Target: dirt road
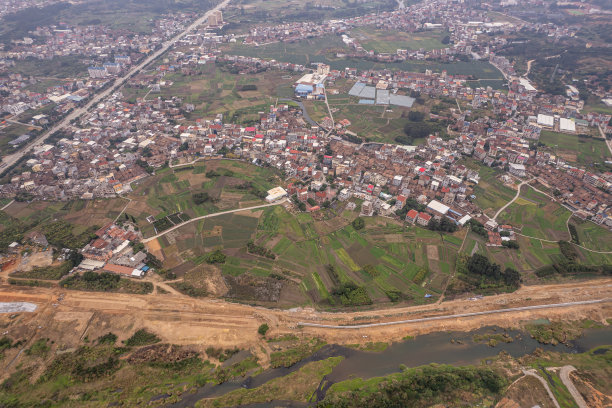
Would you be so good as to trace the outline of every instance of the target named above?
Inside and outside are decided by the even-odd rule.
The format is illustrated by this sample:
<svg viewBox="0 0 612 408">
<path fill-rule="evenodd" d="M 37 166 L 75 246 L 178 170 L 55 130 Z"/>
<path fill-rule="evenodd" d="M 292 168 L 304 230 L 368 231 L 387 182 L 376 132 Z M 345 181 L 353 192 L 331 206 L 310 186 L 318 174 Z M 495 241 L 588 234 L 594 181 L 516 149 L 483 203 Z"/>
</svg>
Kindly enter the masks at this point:
<svg viewBox="0 0 612 408">
<path fill-rule="evenodd" d="M 309 308 L 299 308 L 287 310 L 271 309 L 227 302 L 219 299 L 197 299 L 170 294 L 140 295 L 69 291 L 58 288 L 18 288 L 8 285 L 0 286 L 0 301 L 28 301 L 40 306 L 38 310 L 23 317 L 24 321 L 33 321 L 32 325 L 50 327 L 65 345 L 73 343 L 88 330 L 90 339 L 113 330 L 122 340 L 130 336 L 136 328 L 146 327 L 158 334 L 164 341 L 180 344 L 216 345 L 220 347 L 235 346 L 249 348 L 261 341 L 257 333 L 258 326 L 265 321 L 271 326 L 270 335 L 303 333 L 308 336 L 317 336 L 329 342 L 344 344 L 368 341 L 399 341 L 407 335 L 416 335 L 445 330 L 466 331 L 489 325 L 504 327 L 516 327 L 520 321 L 542 318 L 557 319 L 590 319 L 603 321 L 611 315 L 612 303 L 575 304 L 560 308 L 523 308 L 530 306 L 612 298 L 612 278 L 584 282 L 524 287 L 514 293 L 488 297 L 477 301 L 466 300 L 454 300 L 437 304 L 343 313 L 320 312 Z M 304 323 L 332 325 L 364 324 L 390 322 L 398 320 L 410 320 L 403 324 L 378 327 L 363 327 L 356 330 L 346 330 L 299 326 Z M 466 314 L 449 319 L 428 319 L 433 317 Z M 496 310 L 504 311 L 490 314 L 469 314 Z M 62 301 L 57 300 L 61 292 L 66 294 Z M 71 333 L 79 333 L 78 337 L 71 337 Z"/>
</svg>

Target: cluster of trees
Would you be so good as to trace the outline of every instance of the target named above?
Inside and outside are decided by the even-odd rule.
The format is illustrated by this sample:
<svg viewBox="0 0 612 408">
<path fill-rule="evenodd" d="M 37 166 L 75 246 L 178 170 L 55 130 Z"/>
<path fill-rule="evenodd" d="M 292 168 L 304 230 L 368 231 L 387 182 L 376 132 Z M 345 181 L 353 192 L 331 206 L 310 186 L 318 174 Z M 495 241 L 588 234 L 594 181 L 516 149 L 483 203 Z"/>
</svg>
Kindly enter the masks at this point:
<svg viewBox="0 0 612 408">
<path fill-rule="evenodd" d="M 580 244 L 580 242 L 577 230 L 575 225 L 570 223 L 568 223 L 568 227 L 571 237 L 571 241 L 575 243 L 576 244 Z"/>
<path fill-rule="evenodd" d="M 293 194 L 291 197 L 292 200 L 299 210 L 303 212 L 306 211 L 306 207 L 305 203 L 299 200 L 297 196 L 297 194 Z"/>
<path fill-rule="evenodd" d="M 551 265 L 547 265 L 535 271 L 538 277 L 545 277 L 557 274 L 565 275 L 590 274 L 595 274 L 612 275 L 612 265 L 608 264 L 598 265 L 585 265 L 580 263 L 580 256 L 576 248 L 572 243 L 565 241 L 559 241 L 558 243 L 561 253 L 561 258 Z"/>
<path fill-rule="evenodd" d="M 399 407 L 406 406 L 415 407 L 439 405 L 444 407 L 450 401 L 460 399 L 466 405 L 479 405 L 466 402 L 466 398 L 470 396 L 479 397 L 486 395 L 496 396 L 502 391 L 506 384 L 505 378 L 491 369 L 478 367 L 457 367 L 446 365 L 432 365 L 422 367 L 407 369 L 401 373 L 393 375 L 374 386 L 366 383 L 348 393 L 330 395 L 321 402 L 320 406 L 325 408 L 380 407 Z"/>
<path fill-rule="evenodd" d="M 395 212 L 396 214 L 397 215 L 401 217 L 405 217 L 408 212 L 409 211 L 413 209 L 420 212 L 425 210 L 426 208 L 427 207 L 423 204 L 419 204 L 417 200 L 411 197 L 406 200 L 404 207 L 403 207 Z"/>
<path fill-rule="evenodd" d="M 344 306 L 358 306 L 371 304 L 372 302 L 366 290 L 352 282 L 342 282 L 340 276 L 334 266 L 330 264 L 326 265 L 326 270 L 334 286 L 332 293 L 333 301 L 338 302 Z"/>
<path fill-rule="evenodd" d="M 78 289 L 96 291 L 112 291 L 118 289 L 120 282 L 120 276 L 116 274 L 106 272 L 98 273 L 90 271 L 86 271 L 81 275 L 76 274 L 68 277 L 59 283 L 61 287 Z"/>
<path fill-rule="evenodd" d="M 209 264 L 224 264 L 226 260 L 226 255 L 221 252 L 221 250 L 215 250 L 207 255 L 205 259 L 205 261 Z"/>
<path fill-rule="evenodd" d="M 85 231 L 77 235 L 73 235 L 73 226 L 69 223 L 65 221 L 55 221 L 42 227 L 42 231 L 45 235 L 49 243 L 58 248 L 68 248 L 74 250 L 80 249 L 96 237 L 95 232 L 100 227 L 96 226 L 90 227 Z"/>
<path fill-rule="evenodd" d="M 433 231 L 447 232 L 452 233 L 457 231 L 458 227 L 454 222 L 444 216 L 439 222 L 433 218 L 428 222 L 427 228 Z"/>
<path fill-rule="evenodd" d="M 486 239 L 488 239 L 488 233 L 483 224 L 476 220 L 472 218 L 467 223 L 472 231 Z"/>
<path fill-rule="evenodd" d="M 265 257 L 273 260 L 276 259 L 276 255 L 270 250 L 262 246 L 258 245 L 251 241 L 250 240 L 247 244 L 247 250 L 249 253 Z"/>
<path fill-rule="evenodd" d="M 344 306 L 354 306 L 369 305 L 373 303 L 369 296 L 365 288 L 359 286 L 352 282 L 347 282 L 335 287 L 332 291 L 332 295 Z"/>
<path fill-rule="evenodd" d="M 467 271 L 472 274 L 485 277 L 497 282 L 502 282 L 509 287 L 518 288 L 520 281 L 520 274 L 514 268 L 506 268 L 503 272 L 500 266 L 496 263 L 490 261 L 486 256 L 476 253 L 470 257 L 467 263 Z"/>
<path fill-rule="evenodd" d="M 520 247 L 520 246 L 517 241 L 513 240 L 509 240 L 511 241 L 502 241 L 502 246 L 512 249 L 519 249 Z"/>
<path fill-rule="evenodd" d="M 0 251 L 5 251 L 12 242 L 19 241 L 23 240 L 23 235 L 24 227 L 21 221 L 9 216 L 9 215 L 2 211 L 0 211 L 0 223 L 4 228 L 0 232 Z"/>
</svg>

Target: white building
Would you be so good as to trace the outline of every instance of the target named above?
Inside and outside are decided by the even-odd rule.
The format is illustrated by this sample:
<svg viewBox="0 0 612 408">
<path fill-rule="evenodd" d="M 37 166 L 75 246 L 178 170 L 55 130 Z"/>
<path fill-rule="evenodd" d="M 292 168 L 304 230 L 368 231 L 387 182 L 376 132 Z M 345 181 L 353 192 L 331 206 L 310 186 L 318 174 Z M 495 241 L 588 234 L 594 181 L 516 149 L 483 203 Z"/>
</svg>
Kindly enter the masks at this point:
<svg viewBox="0 0 612 408">
<path fill-rule="evenodd" d="M 88 69 L 88 73 L 91 78 L 103 78 L 107 76 L 108 74 L 106 68 L 102 67 L 89 67 Z"/>
<path fill-rule="evenodd" d="M 267 194 L 266 201 L 270 203 L 274 202 L 282 198 L 287 197 L 287 191 L 281 187 L 279 186 L 267 191 Z"/>
</svg>

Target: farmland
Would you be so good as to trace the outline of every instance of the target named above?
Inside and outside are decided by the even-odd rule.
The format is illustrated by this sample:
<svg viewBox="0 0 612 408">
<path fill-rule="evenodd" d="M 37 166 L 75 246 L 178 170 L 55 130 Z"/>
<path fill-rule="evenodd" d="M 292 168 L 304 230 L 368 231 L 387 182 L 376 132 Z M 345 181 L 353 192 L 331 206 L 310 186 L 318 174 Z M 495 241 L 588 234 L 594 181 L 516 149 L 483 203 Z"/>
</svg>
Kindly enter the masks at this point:
<svg viewBox="0 0 612 408">
<path fill-rule="evenodd" d="M 578 234 L 579 244 L 587 248 L 599 251 L 612 251 L 612 236 L 608 230 L 591 222 L 581 220 L 573 216 L 570 220 L 571 224 L 575 225 Z"/>
<path fill-rule="evenodd" d="M 403 49 L 414 50 L 423 49 L 427 50 L 440 49 L 446 47 L 441 41 L 448 33 L 438 30 L 414 33 L 408 33 L 395 30 L 381 30 L 374 27 L 366 26 L 368 27 L 360 27 L 352 30 L 351 33 L 361 44 L 367 50 L 373 50 L 380 53 L 395 53 L 397 49 Z"/>
<path fill-rule="evenodd" d="M 270 104 L 274 104 L 278 97 L 288 97 L 293 95 L 291 85 L 296 78 L 289 76 L 283 77 L 277 72 L 271 72 L 248 75 L 240 75 L 227 72 L 214 64 L 207 64 L 197 70 L 196 75 L 185 75 L 181 73 L 172 73 L 165 76 L 165 80 L 168 85 L 161 88 L 161 92 L 149 96 L 166 98 L 175 96 L 180 97 L 187 103 L 194 105 L 195 110 L 186 114 L 187 119 L 196 118 L 222 113 L 235 123 L 248 123 L 259 119 L 258 112 L 267 110 Z M 136 98 L 144 97 L 149 90 L 136 88 L 124 88 L 123 92 L 126 99 L 133 102 Z M 246 85 L 254 85 L 256 89 L 248 90 L 241 90 Z"/>
<path fill-rule="evenodd" d="M 601 163 L 609 159 L 610 155 L 605 143 L 602 139 L 593 138 L 556 132 L 543 130 L 539 141 L 552 148 L 557 155 L 570 162 L 574 163 L 578 163 L 583 165 L 597 163 Z"/>
<path fill-rule="evenodd" d="M 350 223 L 357 214 L 344 211 L 342 217 L 331 210 L 324 217 L 316 219 L 305 213 L 293 215 L 280 205 L 253 212 L 249 211 L 220 216 L 184 226 L 157 240 L 167 267 L 191 282 L 199 275 L 199 284 L 208 288 L 208 292 L 235 299 L 267 305 L 276 304 L 285 307 L 309 304 L 335 309 L 340 306 L 333 293 L 338 286 L 353 284 L 364 289 L 370 299 L 376 304 L 397 301 L 418 304 L 435 300 L 441 293 L 454 267 L 456 254 L 462 242 L 463 233 L 443 238 L 440 234 L 414 227 L 404 227 L 402 223 L 377 217 L 366 220 L 366 229 L 356 231 Z M 221 266 L 204 265 L 205 255 L 218 247 L 228 256 Z M 275 256 L 275 260 L 247 253 L 245 246 L 249 240 L 270 250 Z"/>
<path fill-rule="evenodd" d="M 566 224 L 570 214 L 569 210 L 556 203 L 553 203 L 549 198 L 527 186 L 523 186 L 519 198 L 504 211 L 500 215 L 498 222 L 509 224 L 518 229 L 525 235 L 537 238 L 552 240 L 568 240 L 570 239 Z"/>
<path fill-rule="evenodd" d="M 105 199 L 101 200 L 59 202 L 41 201 L 34 201 L 30 203 L 22 202 L 14 202 L 4 210 L 6 214 L 19 220 L 25 225 L 31 228 L 49 223 L 56 219 L 68 222 L 74 226 L 73 233 L 78 234 L 93 226 L 102 226 L 114 220 L 119 214 L 127 202 L 122 199 Z"/>
<path fill-rule="evenodd" d="M 328 64 L 331 69 L 342 70 L 348 66 L 361 70 L 374 69 L 384 69 L 401 70 L 413 72 L 424 72 L 427 68 L 437 73 L 444 70 L 453 75 L 472 75 L 479 79 L 487 79 L 496 80 L 503 79 L 501 73 L 486 61 L 479 61 L 444 63 L 438 63 L 430 61 L 407 61 L 388 64 L 365 60 L 350 60 L 336 57 L 336 53 L 345 53 L 349 51 L 339 36 L 329 35 L 291 43 L 281 42 L 257 46 L 252 46 L 241 43 L 230 44 L 224 47 L 223 51 L 230 54 L 257 57 L 306 65 L 316 62 Z"/>
<path fill-rule="evenodd" d="M 478 184 L 474 188 L 475 201 L 478 205 L 487 215 L 491 216 L 500 208 L 513 198 L 516 192 L 496 178 L 502 173 L 499 170 L 478 164 L 480 180 Z M 475 163 L 469 163 L 473 165 Z"/>
<path fill-rule="evenodd" d="M 154 224 L 146 220 L 150 215 L 156 220 L 169 219 L 170 223 L 167 227 L 187 219 L 220 211 L 261 204 L 262 200 L 256 194 L 262 195 L 269 189 L 277 185 L 280 181 L 272 170 L 236 161 L 224 160 L 211 160 L 193 165 L 171 168 L 165 168 L 156 172 L 154 176 L 145 179 L 133 186 L 134 190 L 129 196 L 132 201 L 126 211 L 128 215 L 135 218 L 145 237 L 155 234 Z M 206 193 L 209 198 L 202 203 L 196 205 L 193 196 L 198 193 Z M 180 219 L 174 218 L 175 213 Z"/>
</svg>

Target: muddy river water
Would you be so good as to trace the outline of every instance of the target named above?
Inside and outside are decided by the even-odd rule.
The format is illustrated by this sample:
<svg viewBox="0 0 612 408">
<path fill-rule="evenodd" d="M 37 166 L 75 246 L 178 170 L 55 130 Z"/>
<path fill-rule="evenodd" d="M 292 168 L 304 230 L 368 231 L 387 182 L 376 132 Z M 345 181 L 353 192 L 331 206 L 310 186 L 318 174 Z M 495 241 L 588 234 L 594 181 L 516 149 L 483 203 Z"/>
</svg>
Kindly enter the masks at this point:
<svg viewBox="0 0 612 408">
<path fill-rule="evenodd" d="M 540 344 L 524 331 L 503 329 L 495 327 L 487 327 L 469 332 L 444 332 L 428 334 L 393 344 L 381 352 L 368 352 L 337 345 L 327 345 L 311 356 L 289 368 L 281 368 L 269 369 L 254 377 L 227 382 L 219 385 L 206 385 L 193 394 L 185 395 L 182 401 L 167 406 L 177 408 L 190 407 L 202 398 L 217 397 L 241 387 L 248 388 L 255 388 L 271 380 L 288 374 L 297 370 L 307 363 L 337 356 L 343 356 L 344 360 L 338 364 L 326 378 L 325 387 L 316 391 L 316 400 L 321 400 L 329 387 L 333 384 L 353 377 L 368 378 L 387 375 L 400 371 L 400 365 L 414 367 L 434 363 L 457 365 L 456 366 L 478 364 L 498 355 L 502 350 L 514 357 L 520 357 L 534 352 L 537 348 L 569 353 L 578 353 L 587 351 L 595 347 L 612 344 L 612 327 L 586 330 L 583 335 L 568 345 L 560 344 L 555 346 Z M 474 336 L 495 333 L 506 333 L 514 339 L 511 343 L 499 342 L 495 347 L 491 347 L 484 342 L 474 342 Z M 309 404 L 285 401 L 274 401 L 269 403 L 248 405 L 249 408 L 288 407 L 305 407 Z"/>
</svg>

